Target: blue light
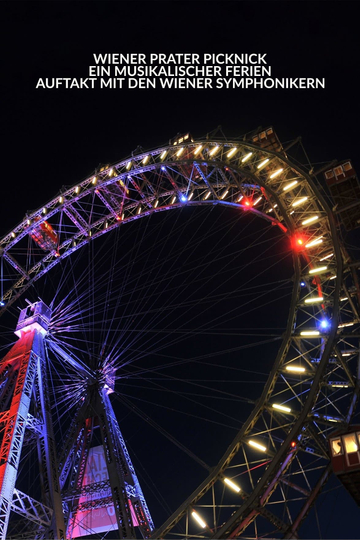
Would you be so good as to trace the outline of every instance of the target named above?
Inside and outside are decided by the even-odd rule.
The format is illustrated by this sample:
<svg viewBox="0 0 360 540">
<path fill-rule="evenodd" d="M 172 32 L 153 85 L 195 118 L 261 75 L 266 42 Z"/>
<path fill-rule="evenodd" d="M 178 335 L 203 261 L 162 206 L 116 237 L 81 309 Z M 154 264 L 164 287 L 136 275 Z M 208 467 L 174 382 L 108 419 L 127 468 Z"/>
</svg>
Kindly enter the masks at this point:
<svg viewBox="0 0 360 540">
<path fill-rule="evenodd" d="M 330 324 L 330 322 L 326 319 L 322 319 L 320 323 L 320 328 L 325 330 L 325 329 L 329 328 Z"/>
<path fill-rule="evenodd" d="M 181 195 L 180 199 L 182 203 L 183 202 L 186 202 L 187 201 L 187 197 L 185 195 Z"/>
<path fill-rule="evenodd" d="M 5 306 L 5 302 L 4 301 L 0 301 L 0 306 Z"/>
<path fill-rule="evenodd" d="M 306 285 L 307 284 L 303 281 L 301 281 L 300 284 L 301 287 L 305 287 Z"/>
<path fill-rule="evenodd" d="M 161 170 L 165 171 L 166 169 L 167 168 L 163 166 L 162 165 Z"/>
</svg>

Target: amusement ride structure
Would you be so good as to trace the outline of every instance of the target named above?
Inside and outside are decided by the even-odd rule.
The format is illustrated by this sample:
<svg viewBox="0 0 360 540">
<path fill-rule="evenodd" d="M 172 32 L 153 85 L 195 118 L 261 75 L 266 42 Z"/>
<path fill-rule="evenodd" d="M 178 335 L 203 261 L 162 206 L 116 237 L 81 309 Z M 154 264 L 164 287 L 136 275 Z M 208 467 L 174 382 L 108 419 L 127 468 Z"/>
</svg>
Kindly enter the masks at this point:
<svg viewBox="0 0 360 540">
<path fill-rule="evenodd" d="M 284 147 L 271 127 L 231 141 L 217 134 L 195 142 L 189 133 L 175 138 L 166 145 L 147 152 L 139 150 L 127 159 L 103 168 L 63 192 L 20 222 L 0 241 L 2 290 L 1 314 L 7 313 L 35 289 L 36 284 L 52 277 L 52 269 L 72 258 L 78 250 L 140 218 L 170 209 L 223 206 L 245 215 L 258 217 L 287 240 L 293 262 L 291 295 L 286 327 L 268 378 L 246 418 L 214 467 L 193 455 L 204 472 L 203 480 L 162 524 L 154 523 L 140 483 L 110 399 L 116 390 L 116 363 L 108 356 L 80 355 L 81 338 L 74 348 L 59 339 L 58 324 L 71 325 L 73 314 L 60 302 L 58 309 L 43 297 L 22 302 L 15 332 L 17 339 L 0 363 L 1 440 L 0 459 L 0 538 L 64 539 L 93 535 L 98 538 L 209 538 L 260 537 L 297 538 L 301 525 L 333 472 L 332 458 L 343 458 L 334 470 L 358 504 L 360 500 L 360 426 L 355 424 L 360 387 L 359 332 L 360 291 L 357 272 L 359 264 L 352 260 L 342 241 L 342 230 L 351 231 L 360 225 L 360 187 L 351 162 L 332 163 L 316 171 L 293 160 L 288 153 L 300 143 L 298 139 Z M 80 292 L 71 309 L 80 312 L 82 299 Z M 324 175 L 328 194 L 315 175 Z M 57 295 L 61 297 L 64 277 L 60 277 Z M 29 489 L 22 479 L 33 474 Z M 96 326 L 95 317 L 86 324 Z"/>
</svg>

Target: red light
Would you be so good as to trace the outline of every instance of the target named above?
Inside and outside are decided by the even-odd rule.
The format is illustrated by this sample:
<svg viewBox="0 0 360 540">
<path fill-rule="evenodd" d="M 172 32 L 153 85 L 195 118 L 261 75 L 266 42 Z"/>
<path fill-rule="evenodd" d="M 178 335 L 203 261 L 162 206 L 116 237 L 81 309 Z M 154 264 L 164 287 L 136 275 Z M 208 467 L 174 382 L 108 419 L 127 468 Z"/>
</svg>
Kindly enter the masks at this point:
<svg viewBox="0 0 360 540">
<path fill-rule="evenodd" d="M 296 446 L 296 441 L 292 441 L 291 444 L 291 448 L 295 448 Z"/>
<path fill-rule="evenodd" d="M 249 199 L 245 199 L 244 204 L 246 207 L 251 207 L 252 205 L 250 200 Z"/>
<path fill-rule="evenodd" d="M 278 225 L 281 230 L 285 233 L 287 232 L 287 228 L 281 223 L 279 222 L 275 223 Z"/>
<path fill-rule="evenodd" d="M 305 246 L 305 242 L 306 242 L 304 238 L 300 236 L 297 236 L 292 239 L 292 245 L 293 249 L 298 249 L 296 250 L 303 249 Z"/>
</svg>

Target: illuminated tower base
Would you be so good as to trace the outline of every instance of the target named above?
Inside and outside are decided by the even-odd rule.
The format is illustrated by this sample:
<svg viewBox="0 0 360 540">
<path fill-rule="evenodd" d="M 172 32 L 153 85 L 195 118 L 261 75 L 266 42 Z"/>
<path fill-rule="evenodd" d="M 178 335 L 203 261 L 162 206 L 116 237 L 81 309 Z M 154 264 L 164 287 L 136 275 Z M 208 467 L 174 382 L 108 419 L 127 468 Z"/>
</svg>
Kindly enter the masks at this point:
<svg viewBox="0 0 360 540">
<path fill-rule="evenodd" d="M 11 510 L 29 523 L 26 529 L 30 538 L 50 538 L 61 539 L 65 538 L 65 529 L 59 485 L 55 448 L 47 389 L 47 378 L 44 348 L 44 338 L 47 332 L 50 316 L 50 309 L 41 301 L 27 307 L 21 311 L 15 334 L 20 338 L 0 363 L 0 419 L 2 426 L 2 437 L 0 451 L 0 539 L 6 539 Z M 25 452 L 22 447 L 35 446 L 37 455 L 40 479 L 40 485 L 32 486 L 38 498 L 22 492 L 17 484 L 20 462 Z"/>
<path fill-rule="evenodd" d="M 87 396 L 79 408 L 66 437 L 66 443 L 59 457 L 59 477 L 63 495 L 63 501 L 67 508 L 67 538 L 72 539 L 92 534 L 117 530 L 120 538 L 149 538 L 154 528 L 153 522 L 113 410 L 109 397 L 112 390 L 110 382 L 97 373 L 93 380 L 89 380 Z M 97 429 L 101 438 L 100 445 L 93 446 Z"/>
<path fill-rule="evenodd" d="M 94 371 L 80 360 L 66 351 L 48 335 L 51 311 L 43 302 L 39 301 L 22 310 L 15 332 L 19 339 L 0 364 L 0 421 L 2 425 L 2 435 L 0 451 L 0 539 L 11 538 L 47 540 L 51 538 L 59 540 L 77 538 L 91 534 L 116 531 L 120 538 L 149 538 L 154 528 L 153 522 L 113 410 L 109 396 L 114 390 L 114 371 L 105 368 Z M 49 365 L 46 352 L 50 347 L 57 357 L 74 371 L 83 391 L 83 397 L 79 403 L 65 437 L 57 442 L 60 449 L 57 455 L 52 421 L 50 396 L 48 387 Z M 57 398 L 52 394 L 52 401 Z"/>
</svg>

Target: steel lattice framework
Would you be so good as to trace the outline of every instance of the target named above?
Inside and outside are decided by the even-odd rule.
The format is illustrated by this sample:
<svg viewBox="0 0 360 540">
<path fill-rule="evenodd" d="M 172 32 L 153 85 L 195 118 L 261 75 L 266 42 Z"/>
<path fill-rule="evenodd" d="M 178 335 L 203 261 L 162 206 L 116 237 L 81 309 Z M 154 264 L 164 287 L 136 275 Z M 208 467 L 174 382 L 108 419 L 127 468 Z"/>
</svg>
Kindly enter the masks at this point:
<svg viewBox="0 0 360 540">
<path fill-rule="evenodd" d="M 76 185 L 64 190 L 43 207 L 31 214 L 0 241 L 4 278 L 13 283 L 3 296 L 4 310 L 61 260 L 67 257 L 90 241 L 132 221 L 162 211 L 196 205 L 223 205 L 254 213 L 282 230 L 293 243 L 294 283 L 286 331 L 268 380 L 251 414 L 217 465 L 211 468 L 204 464 L 209 473 L 202 483 L 164 524 L 151 533 L 152 521 L 140 489 L 138 494 L 144 514 L 143 536 L 156 538 L 195 537 L 230 538 L 239 536 L 253 523 L 258 533 L 293 538 L 331 472 L 327 439 L 333 429 L 345 427 L 351 422 L 359 395 L 359 292 L 355 266 L 340 243 L 337 223 L 312 171 L 308 172 L 292 161 L 271 128 L 253 136 L 237 140 L 210 139 L 194 141 L 188 136 L 164 147 L 134 155 L 111 166 L 104 167 Z M 105 434 L 102 442 L 112 439 L 113 463 L 119 463 L 119 455 L 126 456 L 126 450 L 104 385 L 99 393 L 99 378 L 66 352 L 56 350 L 63 360 L 83 372 L 89 394 L 78 412 L 59 460 L 58 473 L 60 485 L 74 453 L 84 456 L 88 450 L 93 415 L 89 414 L 89 403 L 93 404 Z M 40 226 L 47 223 L 58 235 L 57 244 L 40 253 L 27 254 L 28 238 L 39 236 Z M 129 528 L 123 526 L 128 494 L 120 496 L 117 482 L 111 480 L 111 497 L 115 504 L 121 538 L 131 538 L 134 534 L 130 519 Z M 81 484 L 76 467 L 72 469 L 74 476 L 63 495 L 63 500 L 75 502 L 80 498 Z M 24 496 L 16 489 L 11 502 L 12 487 L 4 497 L 8 504 L 19 509 Z M 37 510 L 46 524 L 57 507 L 52 501 L 48 509 Z M 12 429 L 5 406 L 1 419 L 8 430 Z M 232 481 L 235 471 L 243 471 L 241 486 Z M 135 478 L 130 459 L 126 460 L 127 474 Z M 200 525 L 188 518 L 192 514 L 203 519 Z M 47 347 L 58 347 L 47 335 Z M 6 450 L 10 456 L 16 455 L 16 450 Z M 66 518 L 71 521 L 71 507 Z"/>
<path fill-rule="evenodd" d="M 50 345 L 62 359 L 82 378 L 86 396 L 79 407 L 67 432 L 67 436 L 58 460 L 56 454 L 48 389 L 49 370 L 45 348 L 45 341 L 52 311 L 41 300 L 22 310 L 16 330 L 19 340 L 2 361 L 2 410 L 7 409 L 2 413 L 1 422 L 5 425 L 0 452 L 0 538 L 7 538 L 10 511 L 21 516 L 26 532 L 31 533 L 33 538 L 72 538 L 77 522 L 77 513 L 114 505 L 116 524 L 122 538 L 135 538 L 131 505 L 142 537 L 149 537 L 154 525 L 109 399 L 112 383 L 106 375 L 94 372 L 54 343 Z M 40 501 L 22 492 L 15 486 L 25 438 L 29 433 L 36 432 L 27 444 L 36 444 L 41 473 Z M 94 429 L 97 425 L 100 429 L 109 480 L 99 485 L 86 486 L 83 481 Z M 89 492 L 98 496 L 95 500 L 86 496 Z M 81 502 L 81 494 L 86 497 Z"/>
</svg>

